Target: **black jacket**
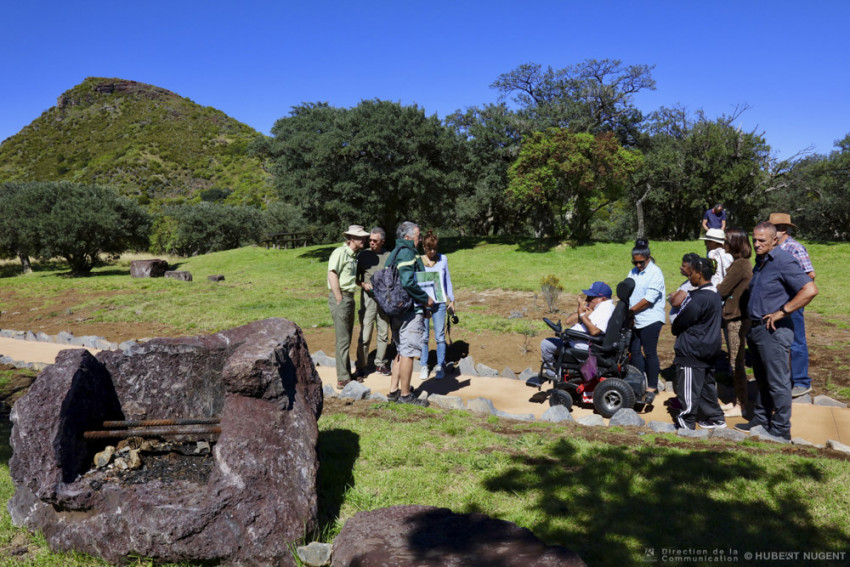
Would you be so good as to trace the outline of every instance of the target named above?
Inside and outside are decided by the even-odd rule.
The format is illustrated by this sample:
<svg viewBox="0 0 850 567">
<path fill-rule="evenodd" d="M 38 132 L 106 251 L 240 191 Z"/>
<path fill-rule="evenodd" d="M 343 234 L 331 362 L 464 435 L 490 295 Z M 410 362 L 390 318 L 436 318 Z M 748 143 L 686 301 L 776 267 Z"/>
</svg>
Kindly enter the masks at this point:
<svg viewBox="0 0 850 567">
<path fill-rule="evenodd" d="M 671 326 L 672 332 L 677 337 L 674 348 L 675 354 L 674 363 L 689 367 L 712 367 L 716 359 L 721 354 L 721 323 L 722 301 L 718 293 L 707 289 L 710 283 L 690 292 L 689 297 Z"/>
</svg>

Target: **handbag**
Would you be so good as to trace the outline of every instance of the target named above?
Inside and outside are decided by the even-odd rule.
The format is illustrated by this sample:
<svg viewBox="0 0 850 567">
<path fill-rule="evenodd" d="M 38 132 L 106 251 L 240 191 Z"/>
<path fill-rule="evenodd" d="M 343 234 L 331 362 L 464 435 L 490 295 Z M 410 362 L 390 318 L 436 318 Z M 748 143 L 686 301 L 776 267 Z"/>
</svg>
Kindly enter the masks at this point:
<svg viewBox="0 0 850 567">
<path fill-rule="evenodd" d="M 598 375 L 598 369 L 597 360 L 594 355 L 590 354 L 586 360 L 580 365 L 580 372 L 584 381 L 589 382 L 596 378 Z"/>
</svg>

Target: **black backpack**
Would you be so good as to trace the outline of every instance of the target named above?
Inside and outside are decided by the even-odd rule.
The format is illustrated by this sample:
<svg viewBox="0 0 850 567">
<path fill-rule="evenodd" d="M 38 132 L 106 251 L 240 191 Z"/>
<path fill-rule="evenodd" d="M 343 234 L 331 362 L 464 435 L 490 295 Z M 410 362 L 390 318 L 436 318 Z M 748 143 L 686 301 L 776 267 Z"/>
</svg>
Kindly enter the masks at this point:
<svg viewBox="0 0 850 567">
<path fill-rule="evenodd" d="M 386 262 L 386 267 L 374 273 L 371 278 L 372 290 L 372 295 L 378 305 L 385 314 L 392 317 L 404 314 L 413 307 L 413 299 L 402 286 L 397 266 L 395 264 L 396 255 L 401 248 L 397 248 Z"/>
</svg>

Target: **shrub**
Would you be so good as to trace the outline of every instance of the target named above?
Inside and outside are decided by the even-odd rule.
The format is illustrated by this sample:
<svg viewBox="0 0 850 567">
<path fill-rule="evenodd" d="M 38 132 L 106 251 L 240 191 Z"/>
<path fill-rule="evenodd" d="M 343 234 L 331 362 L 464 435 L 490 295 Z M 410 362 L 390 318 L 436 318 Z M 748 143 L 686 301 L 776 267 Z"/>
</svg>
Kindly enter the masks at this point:
<svg viewBox="0 0 850 567">
<path fill-rule="evenodd" d="M 551 274 L 542 278 L 541 283 L 541 291 L 550 313 L 555 313 L 559 311 L 556 305 L 558 298 L 564 289 L 560 282 L 559 278 Z"/>
</svg>

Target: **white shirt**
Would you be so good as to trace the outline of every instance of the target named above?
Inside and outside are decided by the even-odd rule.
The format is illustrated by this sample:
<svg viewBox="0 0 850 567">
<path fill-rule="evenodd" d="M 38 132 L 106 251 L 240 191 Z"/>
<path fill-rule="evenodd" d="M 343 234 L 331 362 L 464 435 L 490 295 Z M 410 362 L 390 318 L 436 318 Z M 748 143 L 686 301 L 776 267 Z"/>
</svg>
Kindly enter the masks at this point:
<svg viewBox="0 0 850 567">
<path fill-rule="evenodd" d="M 608 322 L 614 311 L 615 305 L 612 300 L 605 300 L 597 305 L 591 312 L 588 317 L 591 322 L 604 333 L 606 331 Z M 587 341 L 570 341 L 572 347 L 585 350 L 589 349 Z M 571 329 L 589 334 L 588 328 L 580 321 L 572 326 Z"/>
<path fill-rule="evenodd" d="M 734 260 L 732 256 L 722 248 L 716 248 L 707 253 L 707 257 L 716 261 L 717 266 L 715 274 L 711 277 L 711 283 L 715 286 L 721 283 L 725 277 L 728 270 Z"/>
</svg>

